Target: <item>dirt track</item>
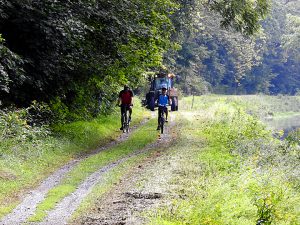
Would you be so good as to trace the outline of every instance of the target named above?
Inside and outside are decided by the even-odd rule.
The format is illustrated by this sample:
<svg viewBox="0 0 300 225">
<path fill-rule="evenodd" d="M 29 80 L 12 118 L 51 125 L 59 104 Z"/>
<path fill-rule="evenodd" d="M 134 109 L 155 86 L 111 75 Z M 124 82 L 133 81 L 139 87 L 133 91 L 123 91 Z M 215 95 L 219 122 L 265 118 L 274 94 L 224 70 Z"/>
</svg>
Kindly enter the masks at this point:
<svg viewBox="0 0 300 225">
<path fill-rule="evenodd" d="M 142 214 L 162 204 L 167 204 L 166 200 L 164 197 L 169 189 L 168 182 L 172 177 L 172 167 L 169 163 L 170 156 L 169 151 L 176 134 L 176 133 L 170 133 L 170 127 L 159 141 L 153 146 L 156 150 L 141 163 L 131 170 L 113 190 L 100 199 L 97 199 L 97 202 L 93 209 L 87 213 L 79 220 L 73 222 L 72 224 L 81 224 L 90 225 L 94 224 L 101 225 L 119 225 L 123 224 L 130 225 L 137 225 L 144 224 L 147 220 Z"/>
<path fill-rule="evenodd" d="M 69 219 L 84 198 L 97 183 L 101 182 L 103 175 L 118 165 L 124 162 L 134 156 L 150 151 L 157 150 L 147 158 L 146 158 L 142 164 L 133 169 L 123 178 L 121 183 L 115 187 L 115 189 L 105 195 L 106 197 L 97 200 L 97 206 L 90 212 L 85 215 L 79 220 L 71 222 L 74 224 L 141 224 L 143 220 L 137 213 L 154 206 L 158 202 L 160 202 L 163 196 L 161 181 L 166 180 L 166 174 L 159 176 L 150 175 L 151 177 L 157 179 L 150 183 L 155 186 L 146 186 L 142 189 L 135 189 L 135 184 L 142 179 L 147 179 L 148 173 L 152 167 L 153 172 L 157 174 L 156 168 L 153 168 L 153 164 L 162 156 L 161 152 L 165 151 L 171 142 L 174 135 L 170 132 L 170 127 L 174 127 L 174 118 L 172 118 L 165 132 L 157 141 L 136 152 L 110 164 L 104 167 L 92 174 L 77 188 L 75 192 L 71 194 L 58 203 L 54 210 L 49 212 L 45 220 L 41 223 L 29 223 L 32 224 L 43 224 L 47 225 L 58 224 L 66 224 Z M 1 220 L 0 224 L 10 225 L 27 223 L 25 222 L 34 212 L 38 203 L 42 201 L 49 190 L 59 184 L 66 174 L 80 162 L 87 157 L 75 160 L 67 164 L 45 180 L 38 188 L 30 192 L 18 206 L 8 215 Z M 126 139 L 126 134 L 120 136 L 120 138 L 106 146 L 96 150 L 93 155 L 116 144 Z"/>
</svg>

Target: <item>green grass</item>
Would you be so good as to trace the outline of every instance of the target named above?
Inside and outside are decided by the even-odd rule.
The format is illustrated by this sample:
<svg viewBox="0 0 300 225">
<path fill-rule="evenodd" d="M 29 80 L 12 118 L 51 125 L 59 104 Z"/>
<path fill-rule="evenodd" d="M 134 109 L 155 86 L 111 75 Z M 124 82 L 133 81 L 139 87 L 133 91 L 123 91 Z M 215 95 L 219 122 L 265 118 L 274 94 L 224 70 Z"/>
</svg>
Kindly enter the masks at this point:
<svg viewBox="0 0 300 225">
<path fill-rule="evenodd" d="M 151 224 L 255 224 L 261 220 L 261 224 L 300 224 L 300 194 L 299 189 L 300 185 L 299 146 L 274 139 L 259 119 L 266 117 L 284 117 L 281 115 L 294 115 L 299 113 L 300 105 L 300 98 L 291 96 L 196 96 L 191 110 L 192 97 L 184 98 L 180 103 L 182 131 L 176 147 L 177 154 L 182 153 L 183 161 L 172 182 L 178 186 L 176 193 L 180 197 L 172 202 L 172 204 L 155 212 L 150 216 Z M 69 124 L 60 125 L 53 128 L 57 135 L 44 135 L 45 130 L 31 130 L 22 125 L 22 121 L 15 117 L 17 133 L 13 136 L 0 141 L 0 217 L 6 214 L 13 209 L 17 203 L 18 195 L 35 186 L 45 177 L 70 160 L 112 140 L 119 134 L 120 119 L 118 113 L 109 116 L 98 118 L 92 121 L 85 122 L 81 121 Z M 104 165 L 144 146 L 155 139 L 157 134 L 153 129 L 157 121 L 153 119 L 133 136 L 125 142 L 118 145 L 111 149 L 89 158 L 76 167 L 62 184 L 50 191 L 48 196 L 31 219 L 35 221 L 41 220 L 45 216 L 45 212 L 55 206 L 56 202 L 73 191 L 79 183 L 83 181 L 85 177 Z M 134 158 L 117 167 L 109 173 L 112 177 L 96 189 L 101 197 L 122 174 L 122 168 L 128 168 L 135 163 Z M 133 118 L 137 122 L 141 121 L 145 112 L 140 108 L 135 106 Z M 90 203 L 84 203 L 85 207 L 90 207 Z"/>
<path fill-rule="evenodd" d="M 147 144 L 151 143 L 157 139 L 157 132 L 155 129 L 156 119 L 152 119 L 147 123 L 142 126 L 137 130 L 125 141 L 119 144 L 97 154 L 90 157 L 83 161 L 70 172 L 65 180 L 63 180 L 62 184 L 57 186 L 49 191 L 45 199 L 42 203 L 38 205 L 36 212 L 28 221 L 41 221 L 46 215 L 47 211 L 53 209 L 57 203 L 64 197 L 76 190 L 76 187 L 88 177 L 89 175 L 98 170 L 102 167 L 123 157 L 138 150 L 143 149 Z"/>
<path fill-rule="evenodd" d="M 8 138 L 1 139 L 0 146 L 0 218 L 11 211 L 19 201 L 20 197 L 29 189 L 33 188 L 42 180 L 54 171 L 69 161 L 81 155 L 89 152 L 97 147 L 109 142 L 114 139 L 119 135 L 120 119 L 119 111 L 118 111 L 109 116 L 102 116 L 90 121 L 79 121 L 68 124 L 62 124 L 54 126 L 51 134 L 48 129 L 40 128 L 30 128 L 17 115 L 9 116 L 11 123 L 10 127 L 14 128 L 12 135 Z M 132 125 L 136 124 L 149 115 L 137 102 L 134 107 Z"/>
<path fill-rule="evenodd" d="M 243 101 L 236 101 L 236 99 L 243 100 L 243 97 L 215 96 L 201 96 L 194 105 L 194 110 L 188 113 L 182 112 L 182 118 L 186 118 L 186 122 L 182 128 L 180 140 L 178 140 L 177 151 L 183 159 L 172 181 L 172 185 L 177 187 L 170 196 L 179 196 L 175 198 L 170 198 L 170 204 L 157 210 L 149 211 L 149 224 L 170 224 L 174 225 L 193 224 L 234 224 L 239 225 L 258 224 L 300 224 L 300 208 L 298 203 L 300 196 L 299 188 L 300 184 L 299 165 L 296 161 L 299 156 L 299 151 L 284 142 L 274 139 L 257 119 L 244 113 L 249 109 Z M 184 106 L 184 102 L 181 102 L 182 107 L 189 109 L 191 98 L 187 98 L 188 104 Z"/>
<path fill-rule="evenodd" d="M 202 96 L 195 96 L 194 99 L 193 110 L 201 110 L 211 108 L 212 104 L 218 103 L 233 104 L 237 105 L 245 109 L 247 112 L 260 118 L 285 114 L 296 114 L 300 113 L 300 100 L 299 96 L 279 96 L 257 95 L 241 95 L 237 96 L 223 95 L 204 95 Z M 188 97 L 184 99 L 184 104 L 181 105 L 181 108 L 187 110 L 191 110 L 193 97 Z"/>
</svg>

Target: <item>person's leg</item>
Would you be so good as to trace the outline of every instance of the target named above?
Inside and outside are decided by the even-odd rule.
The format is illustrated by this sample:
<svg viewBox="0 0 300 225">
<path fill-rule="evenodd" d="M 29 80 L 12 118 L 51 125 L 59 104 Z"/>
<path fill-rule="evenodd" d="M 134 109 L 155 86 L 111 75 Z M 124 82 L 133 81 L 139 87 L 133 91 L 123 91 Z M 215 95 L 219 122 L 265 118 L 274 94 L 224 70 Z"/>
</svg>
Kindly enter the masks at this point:
<svg viewBox="0 0 300 225">
<path fill-rule="evenodd" d="M 168 110 L 166 106 L 164 109 L 165 110 L 166 118 L 165 122 L 168 122 Z"/>
<path fill-rule="evenodd" d="M 127 108 L 123 106 L 125 105 L 121 105 L 121 126 L 120 130 L 123 130 L 123 121 L 124 123 L 123 113 L 127 112 L 125 111 L 126 109 Z"/>
<path fill-rule="evenodd" d="M 129 121 L 131 121 L 132 109 L 131 105 L 129 108 Z"/>
<path fill-rule="evenodd" d="M 160 130 L 160 124 L 161 110 L 162 110 L 160 106 L 158 109 L 158 125 L 157 130 Z"/>
</svg>

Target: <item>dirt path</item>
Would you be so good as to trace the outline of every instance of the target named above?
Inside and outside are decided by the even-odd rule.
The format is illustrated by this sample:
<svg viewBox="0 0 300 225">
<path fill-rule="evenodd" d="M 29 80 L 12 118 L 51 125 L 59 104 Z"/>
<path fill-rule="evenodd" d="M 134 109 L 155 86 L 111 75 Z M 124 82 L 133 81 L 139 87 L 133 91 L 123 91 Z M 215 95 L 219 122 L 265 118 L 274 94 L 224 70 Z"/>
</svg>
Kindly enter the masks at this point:
<svg viewBox="0 0 300 225">
<path fill-rule="evenodd" d="M 159 148 L 165 145 L 170 142 L 169 134 L 170 127 L 176 124 L 171 120 L 170 126 L 166 130 L 166 134 L 161 135 L 161 138 L 157 142 L 150 144 L 144 148 L 129 155 L 106 166 L 91 175 L 79 186 L 75 192 L 65 198 L 56 206 L 54 210 L 50 211 L 44 222 L 38 224 L 42 225 L 63 224 L 67 224 L 68 220 L 84 198 L 88 195 L 95 185 L 101 182 L 104 175 L 117 166 L 133 157 L 144 153 L 151 150 Z M 127 194 L 130 195 L 130 193 Z M 115 220 L 115 218 L 112 219 Z"/>
<path fill-rule="evenodd" d="M 91 175 L 79 186 L 75 192 L 65 198 L 56 206 L 54 210 L 50 211 L 47 217 L 44 222 L 38 224 L 42 225 L 63 224 L 67 224 L 67 222 L 70 217 L 80 204 L 83 199 L 88 195 L 96 184 L 101 183 L 104 175 L 117 166 L 133 157 L 144 153 L 155 148 L 157 148 L 168 143 L 170 139 L 167 138 L 168 134 L 164 134 L 158 142 L 150 144 L 144 148 L 131 154 L 104 167 L 99 170 Z"/>
<path fill-rule="evenodd" d="M 171 132 L 174 123 L 172 120 L 170 126 L 167 127 L 166 132 L 157 143 L 153 147 L 157 149 L 142 162 L 131 170 L 114 189 L 101 198 L 97 200 L 96 205 L 88 212 L 80 218 L 70 223 L 74 225 L 78 224 L 91 225 L 120 225 L 124 224 L 129 225 L 140 225 L 145 223 L 147 219 L 141 214 L 163 204 L 167 204 L 168 200 L 165 197 L 170 189 L 171 188 L 169 182 L 171 178 L 172 180 L 174 168 L 179 165 L 171 165 L 170 163 L 176 164 L 178 161 L 171 159 L 173 156 L 171 147 L 177 134 L 176 132 Z"/>
<path fill-rule="evenodd" d="M 24 223 L 35 211 L 38 204 L 40 202 L 44 199 L 49 190 L 58 185 L 68 172 L 72 170 L 75 166 L 83 160 L 92 155 L 96 154 L 117 144 L 127 139 L 131 133 L 128 134 L 124 133 L 114 141 L 102 147 L 97 149 L 90 154 L 77 159 L 70 162 L 58 170 L 42 182 L 41 185 L 34 190 L 30 191 L 26 197 L 23 200 L 12 212 L 4 217 L 0 222 L 0 224 L 5 225 L 15 225 Z M 82 184 L 78 190 L 78 193 L 74 193 L 78 196 L 84 196 L 84 193 L 79 191 L 81 189 L 86 189 L 87 187 L 85 183 L 91 180 L 99 179 L 101 174 L 101 170 L 98 174 L 94 174 L 88 178 L 89 180 Z M 113 164 L 107 166 L 107 168 L 103 168 L 103 171 L 107 171 Z M 141 124 L 146 123 L 148 120 L 144 120 Z M 137 125 L 131 129 L 133 130 L 137 128 Z M 79 204 L 73 201 L 74 205 L 78 205 Z M 68 204 L 72 204 L 72 200 L 70 200 Z M 122 159 L 121 158 L 120 162 L 114 162 L 117 163 L 121 163 Z M 55 224 L 61 224 L 60 222 Z M 69 212 L 74 211 L 73 209 Z"/>
<path fill-rule="evenodd" d="M 50 211 L 44 221 L 40 223 L 30 223 L 26 222 L 29 217 L 34 214 L 37 206 L 45 197 L 49 190 L 58 185 L 65 176 L 70 171 L 79 163 L 91 155 L 96 154 L 117 144 L 127 139 L 130 134 L 123 134 L 116 140 L 103 147 L 96 150 L 91 154 L 70 162 L 57 171 L 41 183 L 39 187 L 29 193 L 17 207 L 0 221 L 0 224 L 6 225 L 25 224 L 38 224 L 43 225 L 66 224 L 72 214 L 78 207 L 82 201 L 91 191 L 96 184 L 101 183 L 104 175 L 117 166 L 133 157 L 155 149 L 166 149 L 171 142 L 172 138 L 171 127 L 175 126 L 174 116 L 171 116 L 169 125 L 165 128 L 165 134 L 161 135 L 157 142 L 151 144 L 125 157 L 107 165 L 89 176 L 81 185 L 77 187 L 76 191 L 66 197 L 60 202 L 56 206 L 52 211 Z M 160 157 L 159 151 L 147 158 L 137 169 L 137 172 L 133 168 L 132 173 L 127 174 L 127 177 L 123 178 L 126 182 L 122 185 L 118 186 L 119 190 L 128 190 L 126 193 L 122 192 L 122 200 L 115 201 L 115 198 L 119 198 L 116 190 L 114 194 L 108 196 L 105 204 L 108 206 L 112 204 L 115 206 L 108 209 L 115 209 L 118 213 L 120 210 L 114 207 L 123 207 L 127 204 L 129 198 L 131 203 L 129 209 L 126 205 L 127 210 L 131 210 L 133 212 L 148 208 L 148 206 L 153 205 L 156 199 L 160 199 L 162 195 L 161 191 L 153 192 L 153 187 L 144 193 L 136 190 L 130 190 L 130 185 L 136 182 L 143 174 L 138 172 L 149 166 Z M 111 221 L 111 223 L 90 223 L 84 220 L 80 221 L 74 221 L 73 224 L 116 224 L 115 221 L 121 220 L 114 215 L 122 215 L 121 221 L 125 218 L 133 224 L 140 224 L 140 218 L 133 219 L 127 216 L 127 211 L 122 211 L 122 214 L 114 214 L 114 211 L 104 209 L 105 219 L 100 221 Z M 156 112 L 152 116 L 156 117 Z M 122 203 L 120 205 L 116 203 L 116 202 Z M 91 216 L 94 212 L 90 212 Z"/>
</svg>

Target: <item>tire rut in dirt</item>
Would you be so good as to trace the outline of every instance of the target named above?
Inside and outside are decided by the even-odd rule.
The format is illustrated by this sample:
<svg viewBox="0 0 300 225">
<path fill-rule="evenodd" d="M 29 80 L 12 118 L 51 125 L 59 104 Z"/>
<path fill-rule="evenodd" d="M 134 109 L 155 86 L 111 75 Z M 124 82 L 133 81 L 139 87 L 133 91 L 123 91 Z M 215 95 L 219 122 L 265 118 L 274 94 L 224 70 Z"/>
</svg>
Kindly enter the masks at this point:
<svg viewBox="0 0 300 225">
<path fill-rule="evenodd" d="M 22 201 L 12 212 L 5 216 L 0 220 L 0 225 L 10 225 L 21 224 L 27 221 L 30 216 L 34 214 L 37 206 L 45 197 L 48 192 L 53 188 L 58 185 L 65 176 L 69 172 L 78 164 L 83 160 L 89 157 L 107 149 L 113 146 L 126 140 L 130 135 L 130 133 L 124 133 L 119 136 L 116 140 L 112 141 L 104 146 L 98 148 L 93 151 L 89 154 L 85 154 L 77 159 L 71 161 L 59 169 L 43 181 L 42 182 L 39 187 L 31 191 L 24 197 Z M 149 119 L 143 120 L 140 124 L 133 127 L 132 130 L 137 129 L 141 125 L 145 124 Z"/>
<path fill-rule="evenodd" d="M 145 175 L 145 171 L 156 165 L 156 162 L 161 160 L 161 156 L 164 156 L 164 151 L 167 151 L 172 144 L 176 135 L 172 136 L 171 131 L 175 123 L 171 122 L 170 125 L 166 126 L 166 133 L 160 136 L 160 138 L 153 148 L 161 152 L 154 151 L 152 155 L 147 158 L 141 163 L 130 171 L 120 182 L 116 187 L 104 196 L 97 200 L 96 203 L 92 209 L 76 221 L 74 221 L 70 224 L 97 225 L 114 225 L 118 224 L 135 225 L 140 225 L 145 223 L 145 218 L 139 215 L 140 214 L 158 206 L 166 201 L 164 198 L 167 188 L 161 188 L 145 187 L 141 189 L 137 189 L 135 185 L 139 182 L 139 179 Z M 154 182 L 155 187 L 160 181 L 156 182 Z M 170 173 L 168 177 L 173 176 Z M 155 171 L 158 168 L 154 168 Z"/>
<path fill-rule="evenodd" d="M 163 138 L 157 143 L 153 143 L 149 144 L 145 147 L 133 153 L 102 168 L 88 177 L 77 189 L 77 190 L 68 196 L 63 199 L 55 208 L 55 209 L 49 212 L 45 220 L 41 223 L 38 224 L 42 225 L 63 224 L 67 224 L 67 221 L 78 207 L 83 199 L 88 195 L 96 184 L 101 182 L 103 175 L 107 173 L 114 168 L 124 162 L 136 156 L 147 152 L 150 150 L 157 148 L 157 145 L 161 145 L 165 142 L 169 142 L 168 135 L 169 134 L 165 134 Z"/>
<path fill-rule="evenodd" d="M 23 223 L 33 214 L 36 209 L 37 204 L 43 200 L 48 191 L 59 184 L 59 183 L 71 169 L 75 167 L 79 162 L 78 160 L 75 160 L 71 162 L 64 166 L 46 179 L 42 183 L 38 188 L 30 192 L 24 199 L 21 204 L 20 204 L 9 214 L 3 218 L 0 222 L 1 225 L 8 225 L 19 224 Z"/>
</svg>

